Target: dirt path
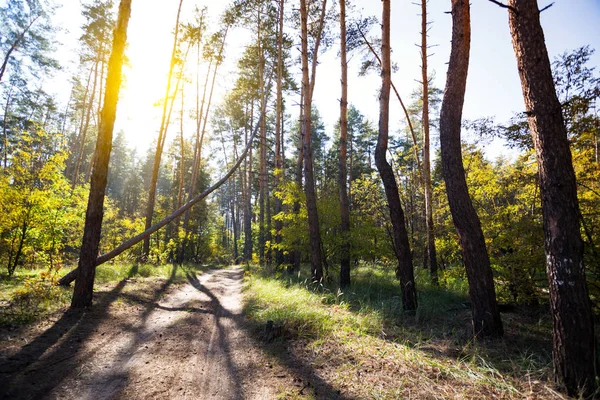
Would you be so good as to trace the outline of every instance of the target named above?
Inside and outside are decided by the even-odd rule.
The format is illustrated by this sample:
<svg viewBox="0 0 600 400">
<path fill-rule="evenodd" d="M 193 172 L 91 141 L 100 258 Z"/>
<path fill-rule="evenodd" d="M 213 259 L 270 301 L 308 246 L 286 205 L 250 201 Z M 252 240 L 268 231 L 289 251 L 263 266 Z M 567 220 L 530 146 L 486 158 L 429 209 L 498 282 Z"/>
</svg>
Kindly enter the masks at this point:
<svg viewBox="0 0 600 400">
<path fill-rule="evenodd" d="M 195 399 L 268 399 L 274 397 L 278 387 L 273 384 L 273 371 L 268 357 L 248 333 L 241 312 L 241 293 L 243 272 L 239 267 L 221 270 L 212 270 L 197 277 L 188 273 L 188 284 L 171 287 L 169 282 L 139 291 L 131 290 L 131 282 L 123 281 L 111 290 L 100 295 L 93 309 L 85 313 L 68 313 L 35 332 L 29 332 L 29 343 L 22 345 L 28 335 L 22 333 L 20 338 L 2 337 L 3 344 L 0 348 L 0 398 L 56 398 L 99 399 L 119 398 L 136 399 L 166 398 Z"/>
</svg>

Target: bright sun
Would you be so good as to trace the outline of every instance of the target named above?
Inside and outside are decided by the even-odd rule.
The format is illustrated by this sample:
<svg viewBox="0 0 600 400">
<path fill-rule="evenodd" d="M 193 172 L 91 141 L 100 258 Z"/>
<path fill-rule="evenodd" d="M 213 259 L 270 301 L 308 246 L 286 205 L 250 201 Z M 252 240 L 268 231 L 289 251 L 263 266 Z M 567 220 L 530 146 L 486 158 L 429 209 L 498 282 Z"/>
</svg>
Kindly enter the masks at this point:
<svg viewBox="0 0 600 400">
<path fill-rule="evenodd" d="M 143 6 L 133 7 L 128 33 L 128 44 L 127 55 L 130 65 L 124 68 L 125 82 L 123 87 L 119 104 L 116 131 L 123 130 L 130 145 L 137 148 L 141 152 L 146 150 L 156 138 L 160 123 L 160 108 L 155 105 L 161 102 L 164 97 L 170 58 L 173 42 L 173 30 L 179 2 L 175 1 L 145 0 Z M 183 2 L 181 21 L 185 22 L 192 14 L 194 7 L 208 6 L 209 20 L 214 23 L 228 3 L 205 0 Z M 213 104 L 219 103 L 218 93 L 213 99 Z M 209 31 L 213 32 L 216 26 L 210 26 Z"/>
</svg>

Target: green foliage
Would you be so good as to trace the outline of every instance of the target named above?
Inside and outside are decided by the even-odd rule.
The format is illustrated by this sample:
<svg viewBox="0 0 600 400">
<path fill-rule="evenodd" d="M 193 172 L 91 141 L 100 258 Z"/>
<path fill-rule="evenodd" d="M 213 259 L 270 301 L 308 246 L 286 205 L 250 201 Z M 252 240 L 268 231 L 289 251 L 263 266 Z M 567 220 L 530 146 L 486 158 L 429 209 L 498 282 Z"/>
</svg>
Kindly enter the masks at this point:
<svg viewBox="0 0 600 400">
<path fill-rule="evenodd" d="M 391 225 L 389 219 L 385 197 L 381 186 L 379 177 L 373 173 L 351 181 L 350 191 L 353 207 L 351 211 L 351 246 L 352 258 L 365 261 L 387 263 L 395 259 L 390 235 Z"/>
<path fill-rule="evenodd" d="M 308 248 L 309 243 L 308 232 L 308 219 L 305 200 L 305 195 L 302 189 L 296 182 L 288 181 L 284 181 L 274 193 L 282 201 L 283 207 L 283 211 L 279 214 L 273 216 L 273 220 L 278 220 L 283 222 L 283 227 L 281 231 L 282 240 L 280 244 L 273 244 L 274 248 L 277 248 L 287 254 L 293 251 L 302 251 Z M 297 202 L 300 206 L 298 213 L 294 212 L 294 206 Z"/>
<path fill-rule="evenodd" d="M 356 260 L 381 261 L 385 263 L 393 257 L 392 249 L 388 231 L 390 224 L 386 212 L 383 194 L 377 177 L 365 175 L 361 178 L 353 180 L 350 189 L 350 196 L 354 205 L 351 211 L 351 224 L 352 228 L 349 236 L 352 259 Z M 271 244 L 287 254 L 293 251 L 300 251 L 307 255 L 309 246 L 307 213 L 305 203 L 305 194 L 296 182 L 287 181 L 282 183 L 280 187 L 275 191 L 275 195 L 283 201 L 284 209 L 280 214 L 273 216 L 274 220 L 283 221 L 282 236 L 282 241 L 279 245 Z M 342 237 L 340 233 L 340 226 L 341 222 L 339 198 L 337 185 L 329 185 L 326 190 L 321 190 L 318 202 L 319 220 L 324 253 L 329 264 L 338 264 L 342 249 Z M 301 206 L 297 214 L 293 208 L 296 201 Z"/>
<path fill-rule="evenodd" d="M 537 187 L 537 170 L 531 154 L 525 154 L 512 163 L 502 157 L 493 163 L 486 160 L 481 150 L 473 146 L 466 146 L 462 149 L 467 181 L 471 197 L 480 219 L 497 285 L 497 295 L 500 301 L 515 303 L 537 303 L 542 295 L 542 288 L 546 285 L 542 225 L 539 194 Z M 458 240 L 453 226 L 445 193 L 445 186 L 442 182 L 434 191 L 435 201 L 435 216 L 438 228 L 436 243 L 441 270 L 440 281 L 449 287 L 456 287 L 456 277 L 464 283 L 464 272 Z"/>
<path fill-rule="evenodd" d="M 0 7 L 0 58 L 2 63 L 6 60 L 9 73 L 20 75 L 24 73 L 24 69 L 33 76 L 37 76 L 39 72 L 57 67 L 57 62 L 49 55 L 54 49 L 53 44 L 55 28 L 51 25 L 50 18 L 54 12 L 56 6 L 52 1 L 44 0 L 5 0 Z M 3 76 L 6 71 L 0 69 L 0 82 Z"/>
<path fill-rule="evenodd" d="M 0 221 L 0 261 L 11 276 L 18 266 L 47 266 L 53 269 L 59 268 L 65 260 L 64 248 L 74 243 L 80 234 L 83 220 L 83 212 L 86 200 L 81 189 L 71 193 L 70 187 L 63 174 L 65 156 L 64 152 L 47 153 L 42 145 L 48 134 L 39 128 L 32 133 L 23 130 L 19 139 L 21 144 L 11 157 L 10 164 L 0 173 L 0 213 L 4 216 Z"/>
<path fill-rule="evenodd" d="M 46 269 L 36 271 L 27 275 L 17 274 L 19 276 L 5 277 L 0 285 L 4 294 L 3 299 L 7 304 L 0 307 L 0 324 L 21 324 L 30 322 L 39 318 L 46 313 L 51 312 L 66 305 L 70 300 L 71 290 L 57 286 L 59 269 Z"/>
<path fill-rule="evenodd" d="M 113 200 L 107 197 L 104 203 L 104 215 L 102 227 L 102 233 L 99 250 L 101 254 L 109 251 L 115 248 L 128 239 L 144 231 L 144 222 L 142 217 L 130 217 L 122 214 L 122 210 L 118 208 Z M 118 256 L 116 260 L 124 261 L 141 254 L 141 243 L 131 249 Z"/>
</svg>

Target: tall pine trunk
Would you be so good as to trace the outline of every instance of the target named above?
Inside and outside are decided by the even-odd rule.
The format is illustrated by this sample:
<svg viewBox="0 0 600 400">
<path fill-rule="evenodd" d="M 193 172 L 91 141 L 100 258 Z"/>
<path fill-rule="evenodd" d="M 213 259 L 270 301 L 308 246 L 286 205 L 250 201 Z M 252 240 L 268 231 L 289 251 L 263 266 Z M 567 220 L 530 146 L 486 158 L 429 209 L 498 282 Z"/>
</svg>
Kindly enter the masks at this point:
<svg viewBox="0 0 600 400">
<path fill-rule="evenodd" d="M 403 306 L 404 310 L 415 310 L 417 306 L 417 297 L 411 253 L 405 223 L 405 219 L 399 196 L 398 189 L 393 170 L 386 158 L 386 154 L 388 146 L 389 124 L 389 105 L 391 78 L 390 33 L 390 15 L 391 9 L 390 0 L 383 0 L 382 25 L 382 46 L 381 50 L 382 58 L 381 68 L 382 84 L 380 100 L 379 133 L 375 153 L 375 162 L 383 183 L 390 213 L 393 231 L 393 239 L 398 265 L 396 273 L 400 280 Z"/>
<path fill-rule="evenodd" d="M 592 395 L 595 388 L 595 348 L 593 319 L 586 281 L 583 259 L 583 243 L 580 232 L 580 213 L 578 203 L 576 181 L 561 105 L 556 94 L 536 0 L 509 0 L 509 20 L 514 50 L 517 60 L 528 121 L 537 155 L 545 239 L 546 266 L 550 291 L 550 305 L 553 323 L 553 360 L 556 380 L 565 386 L 570 396 L 577 396 L 580 392 L 586 396 Z"/>
<path fill-rule="evenodd" d="M 252 194 L 253 172 L 253 149 L 251 145 L 250 147 L 247 162 L 245 162 L 246 168 L 245 167 L 246 193 L 244 201 L 244 258 L 246 262 L 252 261 L 253 250 L 252 223 Z M 254 116 L 254 104 L 253 101 L 250 107 L 250 130 L 253 131 L 252 123 Z"/>
<path fill-rule="evenodd" d="M 264 266 L 266 261 L 266 229 L 265 218 L 267 175 L 266 155 L 267 151 L 266 138 L 267 129 L 266 128 L 266 121 L 263 114 L 260 120 L 261 122 L 259 128 L 260 135 L 259 150 L 259 240 L 258 247 L 260 264 Z M 261 110 L 266 110 L 265 106 L 266 100 L 264 72 L 265 64 L 265 51 L 262 45 L 261 25 L 262 21 L 260 17 L 263 10 L 259 9 L 258 14 L 257 31 L 258 57 L 258 82 L 260 94 Z"/>
<path fill-rule="evenodd" d="M 282 126 L 283 104 L 282 88 L 283 70 L 283 25 L 285 0 L 279 0 L 279 18 L 277 42 L 277 83 L 276 116 L 275 139 L 275 167 L 276 171 L 274 177 L 274 187 L 277 188 L 281 182 L 283 174 L 282 147 L 283 139 L 282 141 L 283 131 Z M 275 224 L 275 244 L 278 245 L 281 243 L 281 231 L 283 226 L 281 220 L 276 219 Z M 275 256 L 275 264 L 278 268 L 283 262 L 283 253 L 276 245 Z M 279 214 L 283 210 L 282 200 L 276 196 L 274 202 L 274 211 L 275 215 Z"/>
<path fill-rule="evenodd" d="M 177 205 L 175 209 L 177 209 L 181 207 L 183 199 L 183 189 L 185 177 L 185 151 L 184 128 L 184 114 L 185 98 L 184 87 L 182 87 L 181 92 L 180 126 L 179 134 L 180 144 L 180 164 L 178 182 Z M 176 225 L 175 229 L 177 240 L 179 236 L 179 229 L 180 219 L 178 218 L 175 225 Z M 183 260 L 177 260 L 180 262 Z"/>
<path fill-rule="evenodd" d="M 171 87 L 173 71 L 176 63 L 176 56 L 181 9 L 183 0 L 180 0 L 176 20 L 174 38 L 167 81 L 166 89 L 163 106 L 161 122 L 154 159 L 151 180 L 148 195 L 148 201 L 145 216 L 145 230 L 149 229 L 152 225 L 152 221 L 153 217 L 156 198 L 156 194 L 159 172 L 168 123 L 167 114 L 167 109 L 171 92 Z M 150 247 L 150 237 L 144 239 L 143 248 L 143 256 L 148 258 Z"/>
<path fill-rule="evenodd" d="M 340 286 L 345 287 L 350 286 L 351 282 L 350 271 L 350 245 L 349 241 L 350 227 L 350 221 L 349 202 L 347 188 L 347 130 L 348 126 L 347 109 L 348 105 L 347 98 L 347 78 L 346 35 L 346 0 L 340 0 L 340 52 L 341 74 L 340 124 L 340 147 L 338 179 L 341 219 L 341 229 L 342 241 L 340 265 Z"/>
<path fill-rule="evenodd" d="M 230 25 L 226 25 L 218 55 L 214 61 L 215 67 L 213 71 L 211 86 L 206 106 L 206 110 L 203 115 L 208 79 L 210 75 L 210 70 L 213 60 L 209 64 L 203 91 L 202 104 L 200 108 L 200 112 L 198 115 L 198 103 L 197 106 L 197 119 L 196 144 L 191 186 L 188 198 L 188 202 L 196 191 L 197 179 L 201 167 L 202 157 L 202 148 L 208 120 L 218 70 L 221 63 L 224 46 Z M 185 252 L 185 248 L 189 243 L 189 231 L 190 211 L 188 210 L 184 216 L 184 225 L 183 229 L 185 234 L 180 253 L 180 257 L 183 258 Z M 202 130 L 199 129 L 202 121 Z M 199 89 L 197 85 L 197 97 Z M 200 46 L 197 50 L 200 51 Z"/>
<path fill-rule="evenodd" d="M 430 134 L 429 111 L 429 89 L 427 43 L 428 24 L 427 19 L 427 0 L 421 0 L 422 21 L 421 28 L 422 83 L 423 99 L 422 121 L 423 129 L 423 170 L 425 202 L 425 210 L 427 241 L 427 256 L 430 275 L 431 280 L 434 285 L 438 285 L 437 266 L 437 259 L 435 243 L 435 233 L 433 221 L 432 190 L 430 159 Z"/>
<path fill-rule="evenodd" d="M 196 126 L 193 161 L 191 181 L 187 199 L 189 201 L 195 194 L 202 153 L 203 135 L 201 136 L 202 117 L 204 112 L 204 107 L 209 78 L 212 64 L 212 59 L 208 66 L 203 89 L 202 101 L 200 103 L 200 75 L 201 53 L 202 36 L 197 40 L 196 81 Z M 184 213 L 183 231 L 185 235 L 179 251 L 179 257 L 182 262 L 185 255 L 185 248 L 189 233 L 190 210 Z M 201 20 L 203 20 L 203 13 Z"/>
<path fill-rule="evenodd" d="M 80 136 L 80 147 L 77 158 L 74 172 L 73 173 L 72 182 L 71 186 L 72 190 L 75 188 L 79 180 L 79 175 L 82 161 L 84 156 L 85 144 L 93 107 L 94 103 L 97 85 L 98 75 L 98 70 L 99 60 L 97 60 L 94 67 L 94 76 L 92 89 L 91 93 L 91 97 L 87 106 L 85 120 Z M 90 164 L 92 161 L 90 159 Z"/>
<path fill-rule="evenodd" d="M 296 167 L 296 174 L 295 178 L 299 189 L 302 189 L 303 185 L 303 174 L 304 154 L 303 145 L 304 141 L 303 128 L 303 107 L 300 106 L 299 121 L 300 128 L 298 134 L 297 150 L 298 156 Z M 296 249 L 292 255 L 292 261 L 288 270 L 290 274 L 299 270 L 301 262 L 301 252 Z M 296 201 L 293 206 L 293 211 L 296 216 L 300 211 L 300 205 L 299 201 Z M 304 99 L 304 90 L 302 87 L 301 92 L 301 99 L 300 103 L 302 106 Z"/>
<path fill-rule="evenodd" d="M 473 334 L 478 337 L 488 336 L 499 337 L 503 336 L 503 328 L 496 301 L 493 277 L 485 242 L 479 219 L 469 196 L 462 159 L 460 134 L 462 114 L 468 70 L 470 47 L 470 9 L 468 0 L 452 0 L 452 44 L 446 84 L 440 116 L 440 139 L 442 162 L 442 167 L 451 214 L 458 234 L 469 285 L 473 322 Z"/>
<path fill-rule="evenodd" d="M 127 28 L 131 12 L 131 0 L 121 0 L 119 11 L 108 68 L 106 90 L 103 109 L 101 113 L 96 147 L 97 159 L 91 177 L 91 183 L 78 268 L 78 273 L 71 304 L 71 308 L 80 308 L 92 306 L 93 289 L 103 217 L 103 205 L 107 180 L 113 132 L 121 81 L 123 59 L 127 35 Z"/>
<path fill-rule="evenodd" d="M 323 278 L 323 262 L 320 231 L 315 184 L 311 129 L 312 90 L 314 86 L 318 49 L 318 44 L 320 40 L 322 29 L 319 29 L 317 41 L 313 50 L 312 71 L 312 79 L 309 81 L 308 62 L 308 20 L 306 0 L 300 0 L 301 30 L 301 35 L 302 81 L 302 85 L 304 94 L 303 103 L 303 118 L 302 122 L 304 162 L 305 190 L 309 230 L 311 273 L 314 282 L 321 282 Z M 326 0 L 323 3 L 320 24 L 323 25 L 326 4 Z"/>
</svg>

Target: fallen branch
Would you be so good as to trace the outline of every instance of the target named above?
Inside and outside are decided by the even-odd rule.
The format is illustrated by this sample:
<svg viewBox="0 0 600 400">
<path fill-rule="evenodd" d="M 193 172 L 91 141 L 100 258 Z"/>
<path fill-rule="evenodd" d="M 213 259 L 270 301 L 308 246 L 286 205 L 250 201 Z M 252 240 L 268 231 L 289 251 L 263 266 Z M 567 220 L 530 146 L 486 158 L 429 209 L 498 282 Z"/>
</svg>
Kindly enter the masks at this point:
<svg viewBox="0 0 600 400">
<path fill-rule="evenodd" d="M 168 216 L 138 235 L 128 240 L 113 250 L 100 256 L 96 260 L 96 267 L 114 258 L 143 240 L 152 234 L 176 219 L 197 203 L 208 196 L 226 182 L 235 172 L 245 158 L 251 147 L 264 113 L 261 113 L 259 121 L 246 145 L 246 148 L 237 161 L 227 173 L 218 181 L 213 185 L 190 200 L 185 204 Z M 77 278 L 78 267 L 64 276 L 59 281 L 59 285 L 63 286 L 67 286 Z"/>
</svg>

